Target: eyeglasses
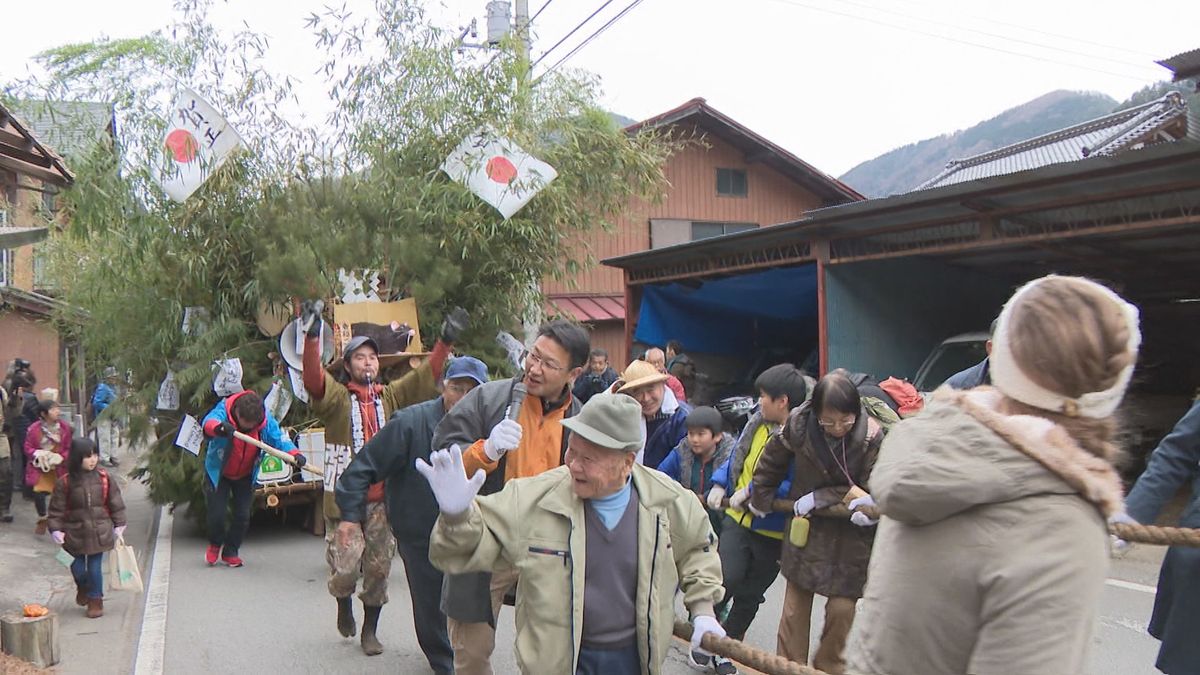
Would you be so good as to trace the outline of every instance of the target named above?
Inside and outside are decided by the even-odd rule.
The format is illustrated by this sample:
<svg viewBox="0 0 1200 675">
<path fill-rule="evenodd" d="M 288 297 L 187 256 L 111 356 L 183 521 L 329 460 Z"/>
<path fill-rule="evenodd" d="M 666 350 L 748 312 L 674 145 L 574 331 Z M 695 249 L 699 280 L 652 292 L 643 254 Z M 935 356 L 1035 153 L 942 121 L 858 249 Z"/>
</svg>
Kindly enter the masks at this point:
<svg viewBox="0 0 1200 675">
<path fill-rule="evenodd" d="M 841 429 L 853 427 L 857 420 L 856 416 L 852 416 L 841 420 L 832 420 L 818 419 L 819 426 L 823 428 L 832 428 Z"/>
<path fill-rule="evenodd" d="M 527 368 L 533 366 L 539 366 L 542 370 L 551 371 L 564 371 L 566 368 L 532 351 L 525 350 L 522 355 L 522 360 L 525 364 Z"/>
</svg>

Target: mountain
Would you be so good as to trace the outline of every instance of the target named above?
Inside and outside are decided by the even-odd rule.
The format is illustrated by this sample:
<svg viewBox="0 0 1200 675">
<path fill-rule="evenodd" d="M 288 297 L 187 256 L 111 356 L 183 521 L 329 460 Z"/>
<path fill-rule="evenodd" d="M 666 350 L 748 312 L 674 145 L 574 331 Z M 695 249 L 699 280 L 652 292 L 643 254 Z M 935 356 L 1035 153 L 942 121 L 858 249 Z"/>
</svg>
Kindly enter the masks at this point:
<svg viewBox="0 0 1200 675">
<path fill-rule="evenodd" d="M 975 155 L 1108 114 L 1119 106 L 1119 101 L 1101 93 L 1058 90 L 1039 97 L 967 129 L 925 140 L 898 148 L 858 165 L 839 178 L 868 197 L 877 197 L 907 192 L 940 173 L 948 161 Z"/>
</svg>

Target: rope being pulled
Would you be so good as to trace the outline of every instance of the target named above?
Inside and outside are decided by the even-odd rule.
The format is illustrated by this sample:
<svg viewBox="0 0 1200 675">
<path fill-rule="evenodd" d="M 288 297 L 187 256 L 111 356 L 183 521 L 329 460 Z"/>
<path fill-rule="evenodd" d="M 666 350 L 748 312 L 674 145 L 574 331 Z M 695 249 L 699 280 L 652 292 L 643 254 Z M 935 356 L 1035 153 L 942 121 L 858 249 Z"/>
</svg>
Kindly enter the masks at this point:
<svg viewBox="0 0 1200 675">
<path fill-rule="evenodd" d="M 733 660 L 769 675 L 828 675 L 822 671 L 789 660 L 783 657 L 757 649 L 737 640 L 707 634 L 702 639 L 701 646 L 708 651 Z M 677 620 L 674 626 L 674 635 L 690 643 L 693 631 L 692 625 L 688 621 Z"/>
<path fill-rule="evenodd" d="M 1110 532 L 1126 542 L 1155 545 L 1200 547 L 1200 529 L 1173 527 L 1164 527 L 1135 524 L 1109 524 Z"/>
<path fill-rule="evenodd" d="M 1143 525 L 1137 524 L 1110 524 L 1109 531 L 1126 542 L 1150 545 L 1200 547 L 1200 529 Z M 850 512 L 844 505 L 838 504 L 821 510 L 821 515 L 833 517 L 849 517 Z M 791 513 L 793 509 L 793 501 L 777 499 L 772 501 L 772 511 L 782 513 Z M 858 509 L 873 519 L 879 519 L 879 511 L 872 506 Z M 722 507 L 728 507 L 728 499 L 722 501 Z"/>
</svg>

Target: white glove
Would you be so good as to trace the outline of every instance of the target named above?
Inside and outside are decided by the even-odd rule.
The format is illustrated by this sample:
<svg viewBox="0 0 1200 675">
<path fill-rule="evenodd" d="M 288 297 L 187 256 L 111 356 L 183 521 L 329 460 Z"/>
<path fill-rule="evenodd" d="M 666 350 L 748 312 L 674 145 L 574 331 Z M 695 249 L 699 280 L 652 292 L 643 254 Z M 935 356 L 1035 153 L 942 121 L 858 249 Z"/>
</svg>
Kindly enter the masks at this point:
<svg viewBox="0 0 1200 675">
<path fill-rule="evenodd" d="M 448 450 L 433 451 L 430 458 L 432 465 L 418 458 L 415 465 L 417 469 L 429 483 L 442 513 L 453 517 L 465 514 L 485 481 L 486 475 L 481 468 L 468 480 L 466 476 L 460 448 L 453 444 Z"/>
<path fill-rule="evenodd" d="M 879 521 L 876 519 L 872 519 L 864 513 L 855 511 L 850 518 L 850 522 L 861 527 L 868 527 L 877 525 Z"/>
<path fill-rule="evenodd" d="M 706 654 L 710 653 L 699 646 L 705 633 L 710 633 L 718 637 L 726 637 L 726 632 L 720 624 L 714 617 L 706 615 L 698 615 L 693 620 L 693 625 L 694 629 L 691 639 L 691 649 Z"/>
<path fill-rule="evenodd" d="M 719 510 L 721 507 L 721 502 L 725 497 L 727 493 L 726 489 L 722 486 L 718 485 L 710 489 L 707 498 L 707 504 L 710 509 L 715 510 Z"/>
<path fill-rule="evenodd" d="M 122 539 L 124 531 L 125 531 L 127 526 L 123 525 L 114 527 L 114 539 Z"/>
<path fill-rule="evenodd" d="M 807 516 L 815 507 L 815 497 L 813 493 L 808 493 L 795 501 L 793 509 L 796 516 L 801 517 Z"/>
<path fill-rule="evenodd" d="M 51 536 L 54 541 L 61 546 L 65 541 L 65 535 L 63 531 L 51 531 Z"/>
<path fill-rule="evenodd" d="M 484 443 L 484 451 L 490 460 L 497 461 L 506 453 L 517 448 L 522 438 L 523 431 L 521 427 L 515 420 L 504 419 L 493 428 L 489 436 Z"/>
<path fill-rule="evenodd" d="M 736 491 L 730 499 L 730 507 L 736 509 L 743 509 L 749 500 L 750 496 L 750 488 L 746 487 Z"/>
<path fill-rule="evenodd" d="M 851 511 L 855 511 L 860 508 L 867 507 L 876 507 L 877 505 L 871 494 L 868 494 L 861 497 L 859 497 L 851 501 L 848 505 L 848 509 Z"/>
<path fill-rule="evenodd" d="M 1132 550 L 1133 545 L 1115 535 L 1110 534 L 1110 556 L 1116 558 L 1122 558 Z M 1139 524 L 1136 520 L 1132 519 L 1128 514 L 1122 511 L 1111 516 L 1108 520 L 1108 525 L 1124 524 L 1135 525 Z"/>
</svg>

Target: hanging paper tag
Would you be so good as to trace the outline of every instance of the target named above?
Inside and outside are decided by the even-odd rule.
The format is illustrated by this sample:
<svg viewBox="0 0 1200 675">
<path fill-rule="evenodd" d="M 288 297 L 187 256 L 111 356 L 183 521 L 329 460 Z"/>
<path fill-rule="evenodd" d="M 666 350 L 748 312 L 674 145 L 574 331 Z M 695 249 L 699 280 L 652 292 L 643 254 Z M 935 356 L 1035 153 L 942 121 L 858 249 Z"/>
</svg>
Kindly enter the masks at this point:
<svg viewBox="0 0 1200 675">
<path fill-rule="evenodd" d="M 213 383 L 214 392 L 221 397 L 226 397 L 243 391 L 242 380 L 243 371 L 239 357 L 213 362 L 217 367 Z"/>
<path fill-rule="evenodd" d="M 277 421 L 282 419 L 287 415 L 293 400 L 293 395 L 286 387 L 282 386 L 280 381 L 276 380 L 272 384 L 271 388 L 264 400 L 265 407 Z"/>
<path fill-rule="evenodd" d="M 190 452 L 195 455 L 199 456 L 200 447 L 204 438 L 203 429 L 199 422 L 193 417 L 185 414 L 174 444 Z"/>
<path fill-rule="evenodd" d="M 184 307 L 183 323 L 182 321 L 181 332 L 187 336 L 199 336 L 206 330 L 209 322 L 209 316 L 207 308 L 200 306 Z"/>
<path fill-rule="evenodd" d="M 302 372 L 289 367 L 288 370 L 292 391 L 298 399 L 306 404 L 310 403 L 310 397 L 304 386 Z"/>
<path fill-rule="evenodd" d="M 160 410 L 171 411 L 178 410 L 179 406 L 180 395 L 174 372 L 169 370 L 166 375 L 159 388 L 156 408 Z"/>
</svg>

